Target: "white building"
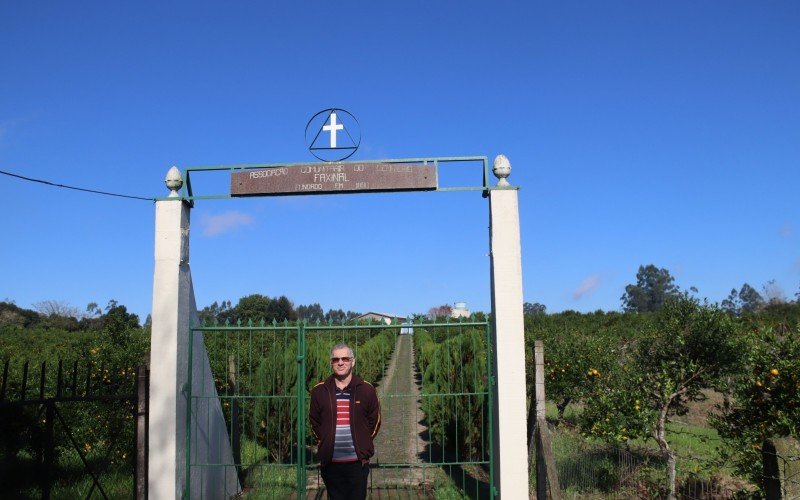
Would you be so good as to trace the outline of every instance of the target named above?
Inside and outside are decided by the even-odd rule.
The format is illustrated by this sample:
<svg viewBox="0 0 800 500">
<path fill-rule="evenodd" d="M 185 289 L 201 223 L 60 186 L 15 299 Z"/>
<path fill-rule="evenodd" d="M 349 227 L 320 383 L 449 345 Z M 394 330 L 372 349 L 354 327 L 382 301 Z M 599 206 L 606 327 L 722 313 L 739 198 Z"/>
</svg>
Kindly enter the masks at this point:
<svg viewBox="0 0 800 500">
<path fill-rule="evenodd" d="M 386 324 L 390 324 L 394 321 L 396 323 L 400 323 L 406 320 L 406 317 L 383 313 L 373 312 L 367 312 L 353 319 L 357 322 L 362 321 L 367 321 L 371 320 L 374 322 L 382 322 Z"/>
<path fill-rule="evenodd" d="M 451 312 L 451 318 L 468 318 L 471 314 L 467 306 L 466 302 L 455 302 Z"/>
</svg>

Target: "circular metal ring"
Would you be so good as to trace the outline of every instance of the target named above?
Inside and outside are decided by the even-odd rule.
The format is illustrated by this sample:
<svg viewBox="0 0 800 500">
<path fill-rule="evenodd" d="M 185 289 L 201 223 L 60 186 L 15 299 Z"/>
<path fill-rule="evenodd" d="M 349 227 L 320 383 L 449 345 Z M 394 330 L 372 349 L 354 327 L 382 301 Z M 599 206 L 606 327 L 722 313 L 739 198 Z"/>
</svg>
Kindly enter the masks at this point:
<svg viewBox="0 0 800 500">
<path fill-rule="evenodd" d="M 321 161 L 330 162 L 342 161 L 352 156 L 358 149 L 362 138 L 361 133 L 360 124 L 355 116 L 348 111 L 341 108 L 329 108 L 320 111 L 311 117 L 307 123 L 305 130 L 305 139 L 309 152 Z M 356 124 L 358 136 L 355 140 L 347 128 L 343 128 L 354 145 L 345 147 L 314 147 L 314 144 L 323 130 L 322 127 L 309 141 L 309 129 L 316 118 L 323 114 L 331 115 L 334 113 L 342 113 L 348 116 Z M 344 156 L 324 157 L 317 153 L 317 151 L 340 151 Z"/>
</svg>

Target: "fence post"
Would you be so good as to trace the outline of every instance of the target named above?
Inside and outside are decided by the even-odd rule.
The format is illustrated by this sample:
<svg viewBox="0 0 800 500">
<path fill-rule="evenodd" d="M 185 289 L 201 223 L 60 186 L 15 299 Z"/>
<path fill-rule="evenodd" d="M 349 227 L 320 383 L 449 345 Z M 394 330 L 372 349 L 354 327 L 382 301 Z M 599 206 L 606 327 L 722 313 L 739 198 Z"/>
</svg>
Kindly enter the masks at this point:
<svg viewBox="0 0 800 500">
<path fill-rule="evenodd" d="M 137 396 L 136 413 L 135 417 L 136 421 L 136 447 L 135 494 L 137 500 L 145 500 L 147 497 L 147 484 L 148 468 L 147 464 L 148 448 L 148 370 L 146 365 L 139 365 L 136 369 L 136 386 Z"/>
<path fill-rule="evenodd" d="M 546 500 L 547 482 L 547 474 L 546 465 L 541 452 L 541 440 L 539 439 L 541 423 L 545 418 L 544 366 L 543 341 L 537 339 L 534 343 L 534 363 L 535 367 L 534 386 L 534 407 L 535 419 L 534 434 L 536 458 L 536 493 L 537 499 Z"/>
<path fill-rule="evenodd" d="M 42 499 L 49 500 L 51 491 L 52 481 L 53 456 L 54 454 L 53 431 L 55 415 L 54 401 L 45 401 L 46 408 L 44 445 L 41 477 Z"/>
<path fill-rule="evenodd" d="M 298 326 L 297 355 L 297 399 L 296 403 L 297 407 L 297 486 L 297 498 L 305 498 L 306 494 L 307 479 L 306 474 L 306 451 L 305 447 L 306 437 L 306 407 L 305 398 L 307 389 L 306 386 L 306 350 L 305 325 L 301 323 Z"/>
<path fill-rule="evenodd" d="M 536 440 L 536 481 L 537 499 L 542 500 L 547 499 L 547 486 L 549 481 L 550 489 L 550 497 L 554 500 L 560 499 L 560 488 L 546 419 L 545 404 L 544 351 L 543 341 L 537 339 L 534 343 L 535 382 Z"/>
<path fill-rule="evenodd" d="M 239 405 L 238 398 L 234 397 L 238 394 L 237 385 L 237 377 L 235 359 L 234 355 L 229 355 L 228 362 L 228 393 L 231 398 L 231 434 L 233 458 L 239 478 L 240 482 L 244 479 L 242 476 L 241 451 L 240 435 L 239 416 Z"/>
<path fill-rule="evenodd" d="M 780 491 L 783 498 L 790 498 L 795 499 L 800 498 L 800 440 L 790 437 L 785 437 L 781 438 L 773 438 L 775 458 L 778 463 L 778 476 Z"/>
</svg>

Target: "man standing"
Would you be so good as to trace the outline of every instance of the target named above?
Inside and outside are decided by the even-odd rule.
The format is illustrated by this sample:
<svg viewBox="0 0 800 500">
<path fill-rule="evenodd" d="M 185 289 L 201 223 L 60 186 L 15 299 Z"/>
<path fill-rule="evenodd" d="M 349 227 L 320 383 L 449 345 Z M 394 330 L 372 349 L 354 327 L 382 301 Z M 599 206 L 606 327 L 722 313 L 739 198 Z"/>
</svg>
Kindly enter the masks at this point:
<svg viewBox="0 0 800 500">
<path fill-rule="evenodd" d="M 343 342 L 334 346 L 331 351 L 332 375 L 312 388 L 309 419 L 317 445 L 317 457 L 320 463 L 322 477 L 330 500 L 362 500 L 366 498 L 369 460 L 374 454 L 373 440 L 381 425 L 380 406 L 374 386 L 352 373 L 356 362 L 352 349 Z"/>
</svg>

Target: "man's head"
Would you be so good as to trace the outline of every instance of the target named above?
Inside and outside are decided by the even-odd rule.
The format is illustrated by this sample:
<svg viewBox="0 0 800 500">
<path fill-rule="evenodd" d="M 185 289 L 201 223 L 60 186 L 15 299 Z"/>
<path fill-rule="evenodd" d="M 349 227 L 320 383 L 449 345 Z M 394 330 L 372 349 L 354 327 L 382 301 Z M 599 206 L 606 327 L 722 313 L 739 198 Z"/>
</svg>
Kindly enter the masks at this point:
<svg viewBox="0 0 800 500">
<path fill-rule="evenodd" d="M 331 364 L 334 375 L 338 378 L 342 379 L 348 377 L 352 372 L 352 370 L 355 365 L 355 359 L 353 351 L 346 343 L 339 343 L 334 346 L 331 351 Z"/>
</svg>

